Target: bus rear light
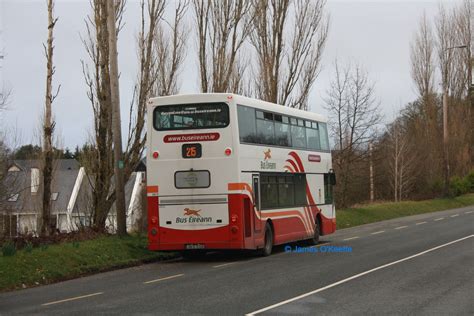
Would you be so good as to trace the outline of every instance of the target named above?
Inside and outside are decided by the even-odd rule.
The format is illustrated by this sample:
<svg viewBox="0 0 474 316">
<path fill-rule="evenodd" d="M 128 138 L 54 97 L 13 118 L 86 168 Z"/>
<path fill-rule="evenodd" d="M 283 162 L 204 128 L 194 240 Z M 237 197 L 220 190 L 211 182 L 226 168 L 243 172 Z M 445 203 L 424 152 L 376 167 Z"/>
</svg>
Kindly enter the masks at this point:
<svg viewBox="0 0 474 316">
<path fill-rule="evenodd" d="M 157 217 L 153 216 L 151 219 L 151 223 L 155 225 L 155 223 L 156 225 L 158 221 Z"/>
<path fill-rule="evenodd" d="M 230 156 L 232 153 L 232 149 L 228 147 L 228 148 L 225 149 L 225 154 L 226 156 Z"/>
<path fill-rule="evenodd" d="M 154 159 L 158 159 L 159 155 L 159 152 L 158 151 L 154 151 L 152 155 Z"/>
<path fill-rule="evenodd" d="M 150 232 L 152 234 L 150 235 L 156 236 L 157 235 L 157 231 L 156 228 L 152 228 Z"/>
<path fill-rule="evenodd" d="M 234 233 L 234 234 L 238 232 L 238 227 L 236 226 L 232 226 L 231 229 L 232 233 Z"/>
<path fill-rule="evenodd" d="M 231 217 L 231 221 L 234 223 L 236 223 L 238 218 L 239 217 L 235 214 L 234 213 Z"/>
</svg>

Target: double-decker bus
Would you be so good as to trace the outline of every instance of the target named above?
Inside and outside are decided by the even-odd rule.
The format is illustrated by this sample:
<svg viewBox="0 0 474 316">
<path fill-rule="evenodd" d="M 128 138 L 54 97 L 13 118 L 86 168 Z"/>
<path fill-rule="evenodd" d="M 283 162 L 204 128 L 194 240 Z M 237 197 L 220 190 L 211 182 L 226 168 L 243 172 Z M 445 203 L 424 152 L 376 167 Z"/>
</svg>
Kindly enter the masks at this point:
<svg viewBox="0 0 474 316">
<path fill-rule="evenodd" d="M 335 210 L 333 200 L 333 187 L 335 183 L 328 137 L 326 119 L 321 115 L 228 93 L 181 95 L 152 98 L 148 102 L 147 163 L 148 237 L 150 250 L 242 249 L 255 249 L 263 255 L 270 255 L 273 245 L 308 239 L 317 244 L 320 235 L 334 233 L 336 226 Z"/>
</svg>

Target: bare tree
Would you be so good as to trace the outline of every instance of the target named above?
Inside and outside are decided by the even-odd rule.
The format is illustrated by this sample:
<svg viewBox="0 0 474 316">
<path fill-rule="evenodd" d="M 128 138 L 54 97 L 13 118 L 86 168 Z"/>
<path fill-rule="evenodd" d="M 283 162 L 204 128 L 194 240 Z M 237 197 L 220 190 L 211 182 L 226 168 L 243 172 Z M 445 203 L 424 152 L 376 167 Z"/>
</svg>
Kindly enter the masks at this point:
<svg viewBox="0 0 474 316">
<path fill-rule="evenodd" d="M 449 152 L 451 147 L 449 133 L 450 135 L 450 117 L 448 103 L 453 101 L 457 102 L 461 98 L 468 95 L 470 71 L 470 53 L 461 54 L 463 49 L 468 49 L 471 44 L 470 31 L 471 8 L 469 3 L 465 2 L 460 8 L 454 8 L 449 12 L 444 6 L 440 6 L 439 12 L 435 22 L 437 33 L 438 55 L 443 97 L 443 150 L 444 172 L 444 193 L 448 194 L 449 181 L 451 172 Z"/>
<path fill-rule="evenodd" d="M 52 81 L 55 70 L 53 63 L 53 58 L 54 48 L 53 44 L 54 36 L 54 28 L 58 18 L 55 18 L 53 14 L 54 6 L 54 0 L 47 0 L 48 20 L 48 35 L 47 44 L 44 46 L 47 63 L 46 91 L 45 100 L 45 113 L 43 125 L 43 145 L 42 154 L 43 158 L 42 187 L 42 212 L 40 230 L 42 235 L 48 235 L 52 234 L 50 219 L 51 213 L 51 188 L 53 172 L 53 154 L 52 141 L 54 128 L 55 124 L 52 118 L 52 104 L 58 93 L 60 86 L 58 86 L 58 89 L 55 95 L 53 95 L 52 86 Z"/>
<path fill-rule="evenodd" d="M 2 111 L 6 110 L 7 104 L 8 106 L 8 101 L 11 95 L 11 90 L 8 90 L 4 89 L 0 91 L 0 113 L 2 113 Z"/>
<path fill-rule="evenodd" d="M 474 4 L 468 0 L 464 0 L 459 6 L 454 8 L 451 15 L 452 28 L 454 31 L 451 35 L 454 39 L 454 43 L 458 46 L 457 50 L 453 51 L 453 61 L 451 75 L 452 73 L 451 84 L 451 92 L 454 97 L 458 99 L 465 98 L 468 96 L 469 88 L 472 81 L 472 69 L 471 65 L 472 51 L 471 51 L 473 43 L 472 36 L 472 24 Z"/>
<path fill-rule="evenodd" d="M 348 201 L 347 197 L 353 177 L 352 174 L 356 165 L 355 163 L 367 157 L 368 151 L 368 143 L 375 138 L 377 124 L 379 124 L 382 118 L 380 112 L 379 105 L 375 97 L 375 85 L 369 79 L 367 72 L 360 65 L 346 65 L 341 68 L 336 60 L 335 65 L 335 78 L 332 80 L 325 99 L 325 107 L 329 114 L 330 120 L 334 123 L 331 127 L 331 133 L 335 140 L 336 144 L 334 155 L 335 166 L 340 175 L 338 183 L 339 197 L 341 206 L 346 206 Z"/>
<path fill-rule="evenodd" d="M 250 1 L 240 0 L 194 0 L 193 3 L 195 21 L 197 30 L 198 46 L 198 54 L 201 92 L 225 92 L 240 89 L 241 81 L 239 80 L 243 75 L 244 69 L 238 60 L 241 48 L 249 34 L 251 29 L 250 20 L 248 16 L 250 9 Z"/>
<path fill-rule="evenodd" d="M 83 61 L 83 72 L 88 89 L 87 93 L 92 105 L 94 117 L 94 129 L 93 140 L 87 155 L 87 162 L 86 167 L 92 189 L 93 221 L 94 228 L 104 229 L 107 216 L 111 206 L 115 200 L 115 194 L 112 189 L 112 179 L 114 164 L 112 140 L 111 89 L 110 84 L 108 32 L 107 27 L 107 0 L 91 0 L 92 14 L 86 19 L 87 37 L 82 40 L 92 63 L 92 69 Z M 122 22 L 125 0 L 115 2 L 115 21 L 117 36 L 122 26 Z"/>
<path fill-rule="evenodd" d="M 392 180 L 390 182 L 393 192 L 395 202 L 402 201 L 403 197 L 409 192 L 413 183 L 417 176 L 416 167 L 417 156 L 416 153 L 410 145 L 411 144 L 410 140 L 411 136 L 407 131 L 402 120 L 398 119 L 387 128 L 388 142 L 387 142 L 389 153 L 388 159 L 390 168 L 389 171 Z"/>
<path fill-rule="evenodd" d="M 134 97 L 130 109 L 129 132 L 125 157 L 126 166 L 125 173 L 125 177 L 127 181 L 131 173 L 141 158 L 146 140 L 145 133 L 145 119 L 147 102 L 152 92 L 158 77 L 158 61 L 154 49 L 156 45 L 160 20 L 162 19 L 165 6 L 165 1 L 159 0 L 149 0 L 146 11 L 144 1 L 141 2 L 141 13 L 142 19 L 141 24 L 141 28 L 138 39 L 139 72 L 137 82 L 134 89 Z M 145 13 L 148 18 L 148 28 L 145 27 Z"/>
<path fill-rule="evenodd" d="M 423 112 L 425 119 L 420 121 L 420 131 L 423 135 L 425 139 L 424 144 L 420 144 L 424 149 L 423 155 L 430 161 L 434 162 L 439 159 L 440 147 L 440 136 L 438 122 L 438 111 L 434 85 L 435 73 L 435 42 L 433 32 L 430 24 L 425 13 L 422 15 L 418 29 L 411 44 L 410 56 L 411 60 L 411 74 L 414 82 L 417 88 L 422 105 Z M 436 167 L 440 164 L 434 163 L 425 170 L 430 183 L 438 176 L 439 172 Z"/>
<path fill-rule="evenodd" d="M 188 37 L 188 30 L 184 25 L 184 18 L 189 2 L 187 1 L 179 1 L 174 12 L 174 21 L 171 23 L 167 22 L 159 25 L 157 38 L 154 48 L 157 60 L 158 73 L 154 87 L 154 95 L 159 96 L 170 95 L 178 93 L 179 87 L 178 79 L 179 71 L 184 61 L 186 49 L 186 41 Z M 169 33 L 167 30 L 169 26 Z"/>
<path fill-rule="evenodd" d="M 434 92 L 434 84 L 435 58 L 434 53 L 435 45 L 433 33 L 425 12 L 424 12 L 419 23 L 418 29 L 410 46 L 411 70 L 411 74 L 419 93 L 420 97 L 425 98 Z"/>
<path fill-rule="evenodd" d="M 258 62 L 255 84 L 255 93 L 258 97 L 267 101 L 302 109 L 307 109 L 308 95 L 320 70 L 320 63 L 329 28 L 329 19 L 324 12 L 326 0 L 304 0 L 300 1 L 282 0 L 254 0 L 253 5 L 253 31 L 251 35 L 251 42 L 254 47 Z"/>
<path fill-rule="evenodd" d="M 120 102 L 118 64 L 117 41 L 117 36 L 116 32 L 115 19 L 113 14 L 115 10 L 114 5 L 115 1 L 108 0 L 107 3 L 107 21 L 108 39 L 110 82 L 111 101 L 113 138 L 114 159 L 115 163 L 114 164 L 116 209 L 117 227 L 117 234 L 120 236 L 124 236 L 127 234 L 126 227 L 125 190 L 123 168 L 122 136 L 121 127 Z"/>
</svg>

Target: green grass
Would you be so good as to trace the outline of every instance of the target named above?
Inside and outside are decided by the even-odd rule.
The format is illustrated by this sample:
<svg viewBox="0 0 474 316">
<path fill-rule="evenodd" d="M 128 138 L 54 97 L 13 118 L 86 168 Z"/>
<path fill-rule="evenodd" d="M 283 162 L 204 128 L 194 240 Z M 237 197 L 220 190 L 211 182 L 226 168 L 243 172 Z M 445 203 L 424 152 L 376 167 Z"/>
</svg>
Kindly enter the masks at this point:
<svg viewBox="0 0 474 316">
<path fill-rule="evenodd" d="M 412 201 L 377 203 L 358 207 L 339 210 L 336 210 L 337 222 L 337 229 L 340 229 L 381 221 L 401 217 L 450 209 L 474 205 L 474 194 L 468 194 L 454 198 L 436 199 L 420 201 Z"/>
<path fill-rule="evenodd" d="M 105 236 L 92 240 L 77 242 L 64 243 L 41 248 L 41 247 L 28 250 L 18 250 L 14 256 L 0 256 L 0 291 L 50 283 L 73 278 L 89 274 L 123 267 L 136 265 L 147 262 L 175 257 L 174 253 L 151 252 L 146 249 L 147 241 L 147 236 L 132 236 L 121 238 L 114 236 Z"/>
</svg>

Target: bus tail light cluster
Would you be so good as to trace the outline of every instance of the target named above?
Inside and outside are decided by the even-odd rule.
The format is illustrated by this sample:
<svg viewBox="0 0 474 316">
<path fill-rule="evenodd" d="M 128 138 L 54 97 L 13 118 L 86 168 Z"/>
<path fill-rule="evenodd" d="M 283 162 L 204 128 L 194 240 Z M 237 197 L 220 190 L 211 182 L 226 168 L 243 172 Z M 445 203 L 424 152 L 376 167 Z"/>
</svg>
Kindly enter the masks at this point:
<svg viewBox="0 0 474 316">
<path fill-rule="evenodd" d="M 227 147 L 224 152 L 226 156 L 230 156 L 232 153 L 232 149 L 228 147 Z"/>
<path fill-rule="evenodd" d="M 159 157 L 159 152 L 158 151 L 154 151 L 152 154 L 152 156 L 154 159 L 158 159 Z"/>
</svg>

